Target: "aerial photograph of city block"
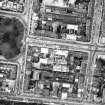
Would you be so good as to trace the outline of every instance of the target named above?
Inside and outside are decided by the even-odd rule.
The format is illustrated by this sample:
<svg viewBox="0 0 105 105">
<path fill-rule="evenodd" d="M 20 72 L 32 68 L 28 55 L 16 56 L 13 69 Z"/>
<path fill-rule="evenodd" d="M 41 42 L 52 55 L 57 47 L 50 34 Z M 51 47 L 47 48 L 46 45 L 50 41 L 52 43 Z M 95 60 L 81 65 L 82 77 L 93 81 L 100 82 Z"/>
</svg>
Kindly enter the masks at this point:
<svg viewBox="0 0 105 105">
<path fill-rule="evenodd" d="M 105 42 L 105 0 L 0 0 L 0 105 L 105 105 Z"/>
</svg>

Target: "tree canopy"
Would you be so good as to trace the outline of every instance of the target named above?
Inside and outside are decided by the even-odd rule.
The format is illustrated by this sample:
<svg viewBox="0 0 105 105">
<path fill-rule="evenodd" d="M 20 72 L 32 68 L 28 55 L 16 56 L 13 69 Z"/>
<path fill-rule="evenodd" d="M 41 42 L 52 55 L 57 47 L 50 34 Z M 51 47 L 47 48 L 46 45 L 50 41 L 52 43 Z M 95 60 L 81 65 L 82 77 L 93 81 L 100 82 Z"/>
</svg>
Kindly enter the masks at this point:
<svg viewBox="0 0 105 105">
<path fill-rule="evenodd" d="M 20 50 L 22 45 L 21 40 L 23 39 L 24 31 L 24 27 L 22 23 L 17 19 L 16 18 L 12 18 L 0 17 L 0 52 L 1 52 L 0 54 L 6 58 L 6 59 L 10 59 L 15 57 L 21 52 Z"/>
</svg>

